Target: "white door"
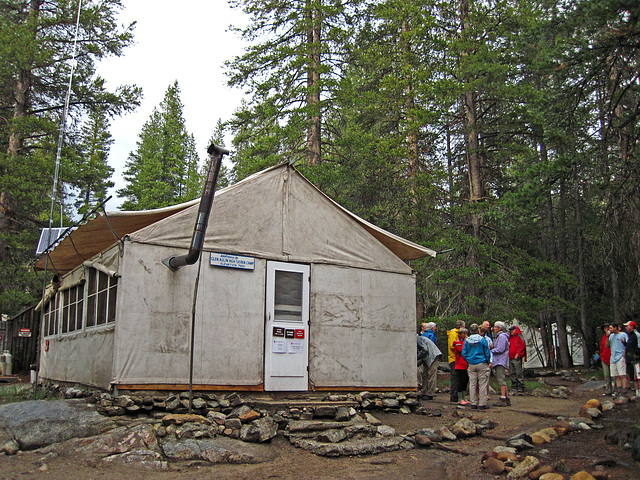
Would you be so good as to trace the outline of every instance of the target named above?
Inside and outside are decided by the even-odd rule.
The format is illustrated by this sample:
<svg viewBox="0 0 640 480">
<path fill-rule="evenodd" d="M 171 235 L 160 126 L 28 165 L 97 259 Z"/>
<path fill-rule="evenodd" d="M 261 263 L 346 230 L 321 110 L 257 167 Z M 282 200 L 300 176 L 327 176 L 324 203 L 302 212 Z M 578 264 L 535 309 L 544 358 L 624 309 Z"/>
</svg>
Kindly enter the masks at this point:
<svg viewBox="0 0 640 480">
<path fill-rule="evenodd" d="M 308 391 L 308 361 L 309 285 L 310 266 L 304 265 L 269 261 L 267 265 L 266 295 L 265 344 L 265 374 L 264 387 L 265 391 Z"/>
</svg>

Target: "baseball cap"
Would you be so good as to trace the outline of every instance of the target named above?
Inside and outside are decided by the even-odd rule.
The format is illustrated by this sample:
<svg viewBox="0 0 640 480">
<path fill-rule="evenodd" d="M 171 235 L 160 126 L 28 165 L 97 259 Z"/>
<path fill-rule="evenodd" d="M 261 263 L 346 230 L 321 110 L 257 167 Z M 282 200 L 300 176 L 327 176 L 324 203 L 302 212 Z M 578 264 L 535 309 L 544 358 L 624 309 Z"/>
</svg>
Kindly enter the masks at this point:
<svg viewBox="0 0 640 480">
<path fill-rule="evenodd" d="M 622 325 L 627 326 L 633 326 L 631 327 L 636 328 L 636 322 L 634 321 L 630 321 L 625 323 Z"/>
<path fill-rule="evenodd" d="M 514 326 L 512 326 L 507 329 L 510 331 L 515 330 L 516 327 Z"/>
</svg>

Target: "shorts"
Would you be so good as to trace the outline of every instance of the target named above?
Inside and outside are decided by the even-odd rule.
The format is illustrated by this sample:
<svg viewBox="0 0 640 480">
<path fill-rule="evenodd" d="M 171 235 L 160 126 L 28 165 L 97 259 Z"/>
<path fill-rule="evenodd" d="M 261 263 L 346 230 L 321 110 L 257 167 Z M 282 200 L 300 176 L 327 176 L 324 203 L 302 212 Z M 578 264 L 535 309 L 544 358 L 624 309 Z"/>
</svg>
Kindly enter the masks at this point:
<svg viewBox="0 0 640 480">
<path fill-rule="evenodd" d="M 632 380 L 640 380 L 640 363 L 634 363 L 633 365 L 632 363 L 633 371 Z"/>
<path fill-rule="evenodd" d="M 504 366 L 502 365 L 497 365 L 493 367 L 493 372 L 498 384 L 498 386 L 505 386 L 507 385 L 506 380 L 506 370 Z"/>
<path fill-rule="evenodd" d="M 625 358 L 623 356 L 620 360 L 614 363 L 612 362 L 610 366 L 610 372 L 612 377 L 621 376 L 625 376 L 627 375 Z"/>
</svg>

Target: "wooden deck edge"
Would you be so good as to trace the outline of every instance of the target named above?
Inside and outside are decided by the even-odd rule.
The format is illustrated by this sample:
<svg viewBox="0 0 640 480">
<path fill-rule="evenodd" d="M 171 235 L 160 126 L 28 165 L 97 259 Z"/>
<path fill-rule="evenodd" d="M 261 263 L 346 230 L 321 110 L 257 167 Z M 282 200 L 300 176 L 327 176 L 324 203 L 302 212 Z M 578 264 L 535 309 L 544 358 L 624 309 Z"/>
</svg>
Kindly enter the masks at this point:
<svg viewBox="0 0 640 480">
<path fill-rule="evenodd" d="M 315 386 L 312 391 L 343 392 L 365 392 L 363 391 L 372 392 L 416 392 L 418 388 L 412 387 L 359 387 L 329 386 L 325 387 L 319 386 Z"/>
<path fill-rule="evenodd" d="M 178 391 L 189 391 L 189 385 L 181 384 L 116 384 L 114 385 L 119 391 L 124 390 L 148 390 L 169 391 L 173 390 Z M 264 391 L 264 386 L 262 383 L 258 385 L 193 385 L 192 387 L 193 391 L 239 391 L 262 392 Z"/>
<path fill-rule="evenodd" d="M 364 387 L 360 386 L 356 387 L 332 386 L 310 386 L 308 392 L 361 392 L 365 391 L 372 392 L 416 392 L 417 388 L 407 387 Z M 190 386 L 183 384 L 114 384 L 119 391 L 128 390 L 134 390 L 183 391 L 188 391 Z M 256 392 L 264 392 L 264 383 L 257 385 L 209 385 L 199 384 L 192 387 L 193 391 L 233 391 Z"/>
</svg>

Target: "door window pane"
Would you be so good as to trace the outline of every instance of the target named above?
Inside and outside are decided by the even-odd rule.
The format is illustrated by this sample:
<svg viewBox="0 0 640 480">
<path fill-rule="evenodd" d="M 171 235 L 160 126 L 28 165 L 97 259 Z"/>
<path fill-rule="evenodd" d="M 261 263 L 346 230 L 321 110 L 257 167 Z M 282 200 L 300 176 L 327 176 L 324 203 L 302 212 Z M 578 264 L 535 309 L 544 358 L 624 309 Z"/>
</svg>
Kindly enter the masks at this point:
<svg viewBox="0 0 640 480">
<path fill-rule="evenodd" d="M 276 321 L 287 321 L 302 322 L 302 310 L 303 274 L 299 272 L 293 272 L 281 271 L 275 270 L 275 297 L 274 316 Z"/>
</svg>

